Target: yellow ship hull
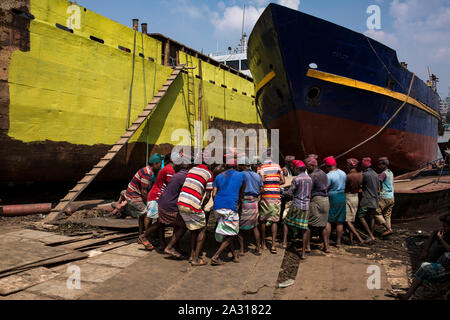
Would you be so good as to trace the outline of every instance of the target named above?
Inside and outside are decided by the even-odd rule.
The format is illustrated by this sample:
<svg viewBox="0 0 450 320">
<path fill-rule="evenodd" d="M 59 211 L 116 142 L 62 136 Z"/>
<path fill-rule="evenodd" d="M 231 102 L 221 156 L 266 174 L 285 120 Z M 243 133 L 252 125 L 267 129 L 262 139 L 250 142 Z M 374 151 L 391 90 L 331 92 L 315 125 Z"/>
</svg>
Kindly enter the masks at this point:
<svg viewBox="0 0 450 320">
<path fill-rule="evenodd" d="M 171 42 L 161 37 L 142 34 L 82 7 L 63 0 L 3 0 L 0 5 L 0 145 L 0 182 L 19 181 L 73 181 L 78 179 L 95 164 L 126 130 L 128 111 L 132 122 L 157 92 L 173 70 L 167 63 L 170 50 L 176 51 L 175 62 L 194 66 L 194 106 L 186 101 L 189 89 L 188 74 L 184 73 L 170 89 L 155 111 L 133 137 L 128 145 L 99 176 L 99 180 L 126 180 L 140 167 L 145 166 L 147 154 L 166 153 L 180 142 L 171 140 L 174 129 L 193 130 L 189 124 L 195 119 L 201 119 L 203 129 L 260 128 L 260 122 L 253 98 L 255 84 L 248 78 L 194 53 L 192 49 L 166 46 Z M 200 82 L 203 89 L 200 100 Z"/>
</svg>

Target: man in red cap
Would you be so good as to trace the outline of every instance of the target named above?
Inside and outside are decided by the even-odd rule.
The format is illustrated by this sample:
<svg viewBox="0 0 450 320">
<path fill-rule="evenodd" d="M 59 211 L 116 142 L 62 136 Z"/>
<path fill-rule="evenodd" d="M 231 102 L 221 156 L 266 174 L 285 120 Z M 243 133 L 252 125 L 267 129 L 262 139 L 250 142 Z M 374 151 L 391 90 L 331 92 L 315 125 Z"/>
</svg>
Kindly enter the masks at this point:
<svg viewBox="0 0 450 320">
<path fill-rule="evenodd" d="M 337 168 L 335 157 L 328 157 L 324 159 L 327 168 L 328 188 L 328 192 L 330 207 L 327 226 L 328 240 L 330 236 L 332 228 L 332 224 L 336 223 L 336 230 L 337 236 L 336 243 L 336 247 L 340 249 L 343 232 L 343 225 L 346 220 L 346 197 L 345 193 L 346 175 L 343 171 Z"/>
<path fill-rule="evenodd" d="M 289 228 L 292 228 L 294 239 L 297 233 L 301 232 L 303 240 L 302 253 L 300 258 L 305 260 L 306 256 L 307 236 L 310 200 L 311 194 L 312 180 L 306 173 L 306 167 L 302 160 L 293 160 L 293 164 L 297 175 L 293 180 L 290 189 L 282 194 L 294 198 L 288 212 L 284 220 L 283 233 L 283 247 L 287 248 L 287 237 Z"/>
<path fill-rule="evenodd" d="M 362 195 L 361 200 L 359 206 L 359 217 L 361 222 L 369 235 L 370 238 L 373 242 L 375 239 L 372 232 L 372 228 L 369 228 L 368 224 L 364 217 L 368 216 L 370 219 L 370 223 L 373 227 L 375 223 L 375 215 L 377 214 L 376 210 L 379 206 L 378 195 L 379 185 L 379 181 L 377 173 L 371 168 L 371 157 L 366 157 L 362 159 L 363 176 L 362 187 Z"/>
<path fill-rule="evenodd" d="M 322 235 L 323 245 L 323 251 L 329 252 L 328 235 L 326 228 L 328 222 L 329 204 L 328 194 L 327 190 L 328 186 L 328 179 L 326 173 L 320 169 L 318 169 L 317 155 L 309 155 L 305 160 L 308 174 L 312 180 L 312 184 L 310 208 L 310 213 L 308 221 L 308 231 L 306 252 L 311 252 L 310 243 L 311 232 L 313 235 L 318 234 Z"/>
</svg>

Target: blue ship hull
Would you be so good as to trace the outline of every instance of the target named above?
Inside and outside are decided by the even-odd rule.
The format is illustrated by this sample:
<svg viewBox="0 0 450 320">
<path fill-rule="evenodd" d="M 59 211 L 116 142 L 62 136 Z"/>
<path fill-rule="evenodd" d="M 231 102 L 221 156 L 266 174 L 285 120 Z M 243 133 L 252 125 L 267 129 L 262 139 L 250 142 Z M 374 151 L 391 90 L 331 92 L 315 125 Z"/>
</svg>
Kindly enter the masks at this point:
<svg viewBox="0 0 450 320">
<path fill-rule="evenodd" d="M 263 124 L 270 129 L 280 129 L 280 149 L 283 155 L 292 154 L 301 159 L 307 154 L 314 153 L 323 158 L 330 155 L 336 156 L 365 140 L 379 130 L 394 114 L 405 100 L 396 98 L 400 95 L 407 96 L 413 74 L 399 63 L 394 50 L 364 35 L 315 17 L 271 3 L 261 16 L 250 35 L 248 53 L 249 64 L 257 89 L 257 103 L 260 108 Z M 393 169 L 399 172 L 416 169 L 420 164 L 436 159 L 439 118 L 439 95 L 420 79 L 415 77 L 408 102 L 414 99 L 415 103 L 407 103 L 402 110 L 377 137 L 345 156 L 359 158 L 369 156 L 375 159 L 382 156 L 390 157 Z M 379 90 L 384 90 L 387 94 L 380 94 Z"/>
</svg>

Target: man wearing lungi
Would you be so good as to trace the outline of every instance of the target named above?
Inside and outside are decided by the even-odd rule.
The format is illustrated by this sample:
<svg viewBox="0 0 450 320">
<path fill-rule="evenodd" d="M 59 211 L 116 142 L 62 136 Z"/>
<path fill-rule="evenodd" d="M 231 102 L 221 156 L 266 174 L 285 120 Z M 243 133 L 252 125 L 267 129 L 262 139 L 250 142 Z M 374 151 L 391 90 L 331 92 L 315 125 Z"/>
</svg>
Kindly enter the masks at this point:
<svg viewBox="0 0 450 320">
<path fill-rule="evenodd" d="M 346 201 L 345 188 L 347 175 L 341 170 L 336 167 L 336 160 L 332 157 L 326 157 L 324 160 L 328 173 L 327 172 L 328 184 L 328 191 L 330 206 L 327 227 L 328 241 L 329 241 L 332 228 L 332 224 L 336 223 L 336 232 L 337 234 L 336 247 L 340 249 L 343 232 L 343 224 L 346 220 Z"/>
<path fill-rule="evenodd" d="M 258 173 L 261 177 L 263 181 L 263 191 L 259 205 L 259 218 L 262 223 L 260 223 L 261 231 L 261 246 L 264 251 L 266 248 L 266 244 L 265 240 L 266 232 L 266 224 L 272 224 L 272 240 L 271 253 L 276 254 L 277 252 L 276 248 L 277 224 L 280 219 L 281 202 L 280 195 L 280 186 L 286 182 L 280 166 L 271 160 L 271 151 L 269 147 L 266 154 L 267 155 L 266 159 L 258 168 Z"/>
<path fill-rule="evenodd" d="M 159 212 L 158 221 L 164 225 L 173 225 L 174 229 L 173 236 L 164 250 L 164 253 L 171 255 L 173 257 L 178 259 L 182 257 L 181 253 L 176 250 L 176 248 L 179 244 L 179 242 L 185 233 L 187 229 L 184 221 L 180 215 L 178 209 L 178 198 L 187 175 L 190 165 L 188 164 L 182 163 L 174 166 L 176 172 L 167 184 L 165 190 L 158 199 L 158 214 Z M 180 159 L 179 154 L 172 157 L 175 163 L 179 162 L 173 158 Z"/>
<path fill-rule="evenodd" d="M 153 232 L 157 231 L 159 235 L 159 249 L 164 250 L 165 246 L 164 229 L 164 225 L 158 221 L 158 206 L 157 201 L 162 193 L 165 189 L 168 183 L 175 172 L 173 167 L 172 156 L 171 154 L 167 154 L 164 158 L 164 166 L 158 173 L 156 177 L 155 182 L 152 187 L 147 197 L 147 214 L 144 221 L 146 229 L 143 235 L 141 235 L 139 239 L 140 243 L 144 243 L 146 240 L 150 240 L 150 236 Z M 151 225 L 152 220 L 155 222 Z"/>
<path fill-rule="evenodd" d="M 391 223 L 391 216 L 395 201 L 394 200 L 394 176 L 392 172 L 389 168 L 389 161 L 387 157 L 383 157 L 378 159 L 378 168 L 382 171 L 379 177 L 381 188 L 379 195 L 379 203 L 380 207 L 377 209 L 377 213 L 376 218 L 380 224 L 385 224 L 389 229 L 381 235 L 384 237 L 393 233 Z"/>
<path fill-rule="evenodd" d="M 378 176 L 376 172 L 371 168 L 371 157 L 364 157 L 361 162 L 363 170 L 362 195 L 361 200 L 359 205 L 358 216 L 369 236 L 372 241 L 376 240 L 365 218 L 367 215 L 370 219 L 370 224 L 374 226 L 375 222 L 375 215 L 377 214 L 376 210 L 379 206 L 378 198 L 379 182 Z"/>
<path fill-rule="evenodd" d="M 199 266 L 206 265 L 206 262 L 202 259 L 198 257 L 204 244 L 206 228 L 206 218 L 204 210 L 205 205 L 208 203 L 213 186 L 213 175 L 206 164 L 202 163 L 197 165 L 189 170 L 179 196 L 178 201 L 178 209 L 181 216 L 185 222 L 187 228 L 191 234 L 191 251 L 189 261 L 193 266 Z"/>
<path fill-rule="evenodd" d="M 297 176 L 292 181 L 291 187 L 282 194 L 294 198 L 288 212 L 284 220 L 283 231 L 283 242 L 282 247 L 287 248 L 287 237 L 289 228 L 291 228 L 293 232 L 293 236 L 296 237 L 297 233 L 301 233 L 303 239 L 301 259 L 306 259 L 307 234 L 308 227 L 309 209 L 311 196 L 312 180 L 306 173 L 306 167 L 303 161 L 299 160 L 294 160 L 293 163 Z"/>
<path fill-rule="evenodd" d="M 329 253 L 328 235 L 326 227 L 328 222 L 329 204 L 328 194 L 327 190 L 328 186 L 328 179 L 326 174 L 322 170 L 318 168 L 317 155 L 309 155 L 305 161 L 308 174 L 312 180 L 312 184 L 310 208 L 310 212 L 308 220 L 308 231 L 306 252 L 308 253 L 311 251 L 310 242 L 311 233 L 317 233 L 321 234 L 323 245 L 323 251 Z"/>
<path fill-rule="evenodd" d="M 245 157 L 240 157 L 238 160 L 239 167 L 245 178 L 245 188 L 240 213 L 239 228 L 240 230 L 238 236 L 240 247 L 240 255 L 244 255 L 244 244 L 243 231 L 253 230 L 256 244 L 256 248 L 254 252 L 255 255 L 261 255 L 260 233 L 258 227 L 258 220 L 259 216 L 258 205 L 258 195 L 262 192 L 263 184 L 261 176 L 251 170 L 249 159 Z"/>
<path fill-rule="evenodd" d="M 233 255 L 233 262 L 239 262 L 239 254 L 235 247 L 233 242 L 239 231 L 239 209 L 243 196 L 245 188 L 245 177 L 244 173 L 237 171 L 236 168 L 237 164 L 235 155 L 231 155 L 233 160 L 227 159 L 227 170 L 217 176 L 213 183 L 213 194 L 214 204 L 212 209 L 215 215 L 217 222 L 215 234 L 216 241 L 221 242 L 221 245 L 211 259 L 211 265 L 221 265 L 225 263 L 220 259 L 220 255 L 228 246 Z"/>
<path fill-rule="evenodd" d="M 347 159 L 347 166 L 348 170 L 345 189 L 346 195 L 346 223 L 350 231 L 350 244 L 353 244 L 353 235 L 355 235 L 360 243 L 364 243 L 363 239 L 361 238 L 359 234 L 356 230 L 353 224 L 355 220 L 358 209 L 359 200 L 358 196 L 360 188 L 362 184 L 362 174 L 357 171 L 356 169 L 359 163 L 358 159 L 352 158 Z"/>
</svg>

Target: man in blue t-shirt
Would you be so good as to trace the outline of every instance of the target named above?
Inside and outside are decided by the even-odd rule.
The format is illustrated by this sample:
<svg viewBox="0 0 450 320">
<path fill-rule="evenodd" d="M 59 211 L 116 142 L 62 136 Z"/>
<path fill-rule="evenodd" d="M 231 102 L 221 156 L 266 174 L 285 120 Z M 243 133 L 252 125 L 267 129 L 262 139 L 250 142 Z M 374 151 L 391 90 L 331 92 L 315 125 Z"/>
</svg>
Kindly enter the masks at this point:
<svg viewBox="0 0 450 320">
<path fill-rule="evenodd" d="M 239 210 L 246 185 L 245 182 L 245 175 L 241 172 L 235 170 L 237 162 L 235 157 L 233 163 L 227 163 L 228 170 L 225 171 L 217 176 L 213 184 L 213 194 L 214 204 L 212 208 L 215 214 L 216 219 L 218 223 L 216 230 L 216 239 L 218 242 L 222 242 L 218 250 L 211 259 L 211 265 L 220 265 L 224 263 L 219 257 L 222 251 L 226 249 L 229 245 L 234 257 L 233 261 L 238 263 L 239 259 L 238 253 L 235 249 L 233 241 L 239 232 Z"/>
<path fill-rule="evenodd" d="M 332 224 L 336 223 L 336 232 L 337 236 L 336 243 L 336 247 L 340 249 L 343 232 L 343 225 L 346 220 L 346 197 L 345 193 L 346 179 L 346 173 L 336 167 L 337 163 L 334 157 L 328 157 L 324 159 L 327 168 L 328 190 L 329 201 L 330 207 L 328 217 L 327 229 L 328 243 L 331 234 Z"/>
</svg>

